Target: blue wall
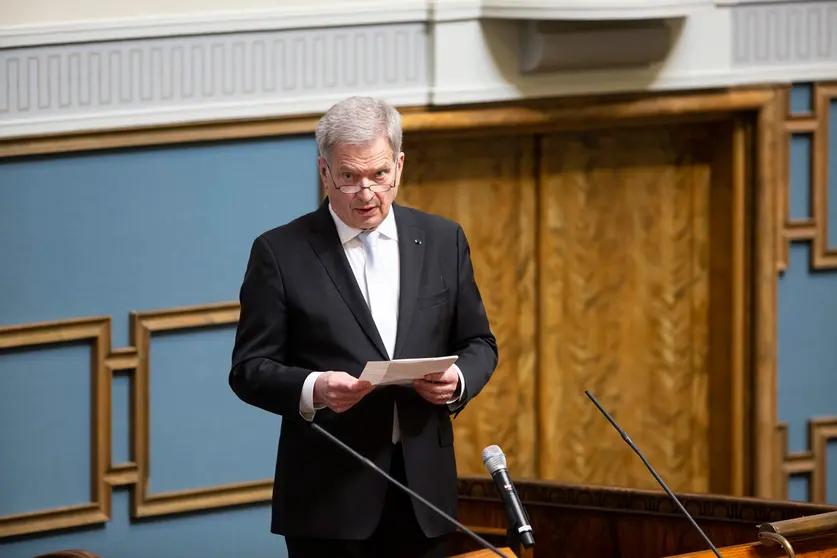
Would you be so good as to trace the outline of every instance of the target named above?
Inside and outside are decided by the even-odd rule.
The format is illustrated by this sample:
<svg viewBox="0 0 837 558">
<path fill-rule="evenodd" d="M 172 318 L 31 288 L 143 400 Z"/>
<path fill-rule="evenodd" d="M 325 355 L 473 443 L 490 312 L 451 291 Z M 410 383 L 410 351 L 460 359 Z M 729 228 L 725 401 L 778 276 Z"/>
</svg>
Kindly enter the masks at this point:
<svg viewBox="0 0 837 558">
<path fill-rule="evenodd" d="M 236 300 L 251 242 L 257 234 L 315 208 L 319 202 L 313 137 L 303 137 L 101 152 L 0 161 L 0 326 L 99 315 L 112 316 L 113 348 L 129 345 L 128 312 Z M 228 388 L 227 378 L 234 328 L 154 335 L 150 387 L 151 493 L 272 477 L 280 419 L 242 404 Z M 0 515 L 85 503 L 90 497 L 90 405 L 89 346 L 69 345 L 0 352 L 0 494 Z M 285 556 L 282 539 L 269 534 L 269 507 L 264 505 L 129 523 L 129 490 L 114 491 L 112 521 L 100 527 L 0 542 L 0 557 L 21 558 L 60 548 L 85 548 L 106 558 L 268 556 Z M 129 378 L 117 375 L 113 387 L 113 464 L 129 461 Z"/>
<path fill-rule="evenodd" d="M 789 451 L 808 451 L 807 423 L 809 419 L 820 417 L 837 417 L 837 270 L 810 270 L 809 243 L 801 242 L 792 244 L 787 270 L 780 279 L 778 294 L 778 323 L 779 420 L 788 424 Z M 797 219 L 812 217 L 810 213 L 812 168 L 811 163 L 812 137 L 808 134 L 794 134 L 790 141 L 790 218 Z M 830 109 L 829 135 L 828 185 L 829 245 L 837 248 L 837 102 L 832 101 Z M 837 504 L 837 439 L 829 443 L 827 455 L 827 503 Z M 798 115 L 812 110 L 811 87 L 806 84 L 794 87 L 791 102 L 791 110 Z M 788 495 L 793 500 L 808 500 L 808 479 L 803 476 L 791 478 Z"/>
</svg>

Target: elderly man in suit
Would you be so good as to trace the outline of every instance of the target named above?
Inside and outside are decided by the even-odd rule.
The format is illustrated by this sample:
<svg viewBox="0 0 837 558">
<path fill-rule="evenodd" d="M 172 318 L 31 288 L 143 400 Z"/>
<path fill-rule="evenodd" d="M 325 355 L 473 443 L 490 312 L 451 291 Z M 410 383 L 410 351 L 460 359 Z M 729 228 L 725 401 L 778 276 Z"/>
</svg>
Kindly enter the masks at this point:
<svg viewBox="0 0 837 558">
<path fill-rule="evenodd" d="M 260 235 L 254 240 L 240 292 L 241 311 L 229 378 L 231 389 L 245 402 L 283 417 L 276 463 L 271 532 L 284 535 L 290 558 L 395 557 L 400 558 L 445 556 L 444 540 L 455 527 L 309 426 L 313 420 L 450 515 L 457 515 L 457 481 L 452 420 L 486 385 L 497 365 L 498 351 L 475 279 L 464 229 L 453 221 L 395 204 L 404 161 L 400 115 L 393 107 L 376 99 L 353 97 L 334 105 L 321 119 L 316 130 L 319 173 L 328 197 L 317 210 Z M 374 386 L 358 379 L 367 361 L 457 355 L 459 360 L 448 369 L 406 385 Z"/>
</svg>

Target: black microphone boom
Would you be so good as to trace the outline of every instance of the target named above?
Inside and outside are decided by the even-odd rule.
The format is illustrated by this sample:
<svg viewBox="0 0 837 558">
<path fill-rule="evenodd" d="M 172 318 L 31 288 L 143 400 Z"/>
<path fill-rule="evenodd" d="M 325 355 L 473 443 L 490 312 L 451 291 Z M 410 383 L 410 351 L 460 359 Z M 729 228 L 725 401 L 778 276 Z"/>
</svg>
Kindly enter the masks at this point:
<svg viewBox="0 0 837 558">
<path fill-rule="evenodd" d="M 585 390 L 585 393 L 638 456 L 649 470 L 657 481 L 671 498 L 694 527 L 698 531 L 714 553 L 719 558 L 723 558 L 718 550 L 703 530 L 699 526 L 691 515 L 684 507 L 679 500 L 668 487 L 625 432 L 620 428 L 612 417 L 589 391 Z"/>
<path fill-rule="evenodd" d="M 346 444 L 338 438 L 313 421 L 308 423 L 313 428 L 322 434 L 384 477 L 390 482 L 414 498 L 420 501 L 435 512 L 449 521 L 483 546 L 502 558 L 509 558 L 495 547 L 453 518 L 418 494 L 395 479 L 390 475 L 381 469 L 370 460 Z"/>
</svg>

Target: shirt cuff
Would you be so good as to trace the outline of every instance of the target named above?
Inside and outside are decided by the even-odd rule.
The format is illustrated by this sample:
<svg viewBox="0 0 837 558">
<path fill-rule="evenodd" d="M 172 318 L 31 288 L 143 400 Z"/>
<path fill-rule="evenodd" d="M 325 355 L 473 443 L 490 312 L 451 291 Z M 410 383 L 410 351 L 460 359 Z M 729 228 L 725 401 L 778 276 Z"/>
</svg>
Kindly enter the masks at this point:
<svg viewBox="0 0 837 558">
<path fill-rule="evenodd" d="M 313 419 L 316 411 L 325 407 L 324 405 L 315 406 L 313 400 L 314 385 L 321 372 L 311 372 L 304 381 L 300 397 L 300 415 L 307 421 L 311 422 Z"/>
<path fill-rule="evenodd" d="M 456 371 L 459 377 L 459 384 L 457 390 L 454 394 L 454 398 L 447 402 L 448 406 L 449 405 L 456 403 L 460 400 L 462 396 L 465 392 L 465 380 L 463 375 L 461 371 L 457 365 L 453 364 L 452 366 Z"/>
</svg>

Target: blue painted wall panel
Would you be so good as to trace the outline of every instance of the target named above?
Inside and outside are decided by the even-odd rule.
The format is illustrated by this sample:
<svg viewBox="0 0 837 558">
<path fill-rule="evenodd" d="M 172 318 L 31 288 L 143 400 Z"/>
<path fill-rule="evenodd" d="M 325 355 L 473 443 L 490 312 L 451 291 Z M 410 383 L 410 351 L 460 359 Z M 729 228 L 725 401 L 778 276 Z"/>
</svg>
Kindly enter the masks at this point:
<svg viewBox="0 0 837 558">
<path fill-rule="evenodd" d="M 837 271 L 809 271 L 809 247 L 805 244 L 794 244 L 791 248 L 789 271 L 780 279 L 778 293 L 778 357 L 779 419 L 788 423 L 789 447 L 791 451 L 807 450 L 807 422 L 810 418 L 837 415 L 837 375 L 834 370 L 837 359 L 837 344 L 834 339 L 837 328 Z"/>
<path fill-rule="evenodd" d="M 265 506 L 221 511 L 203 514 L 135 522 L 129 522 L 129 494 L 125 489 L 114 492 L 112 520 L 103 527 L 79 532 L 41 537 L 9 543 L 0 542 L 0 558 L 29 558 L 52 550 L 82 547 L 104 558 L 238 558 L 285 558 L 287 554 L 282 538 L 269 534 L 269 509 Z"/>
<path fill-rule="evenodd" d="M 790 147 L 790 158 L 789 207 L 789 215 L 791 219 L 798 220 L 811 218 L 811 190 L 810 186 L 812 174 L 811 156 L 812 150 L 812 138 L 810 134 L 793 134 Z"/>
<path fill-rule="evenodd" d="M 308 137 L 180 147 L 170 147 L 0 162 L 0 254 L 12 255 L 0 269 L 0 325 L 104 314 L 114 316 L 114 346 L 128 344 L 128 312 L 236 299 L 251 242 L 257 234 L 317 207 L 316 143 Z"/>
<path fill-rule="evenodd" d="M 90 343 L 24 348 L 0 352 L 0 515 L 21 513 L 90 502 L 91 486 L 90 479 L 91 463 L 90 424 L 91 410 Z"/>
<path fill-rule="evenodd" d="M 829 466 L 827 480 L 826 493 L 827 501 L 832 504 L 837 503 L 837 440 L 831 440 L 827 446 L 826 459 Z"/>
<path fill-rule="evenodd" d="M 150 419 L 151 493 L 203 487 L 218 484 L 256 480 L 273 477 L 279 431 L 281 419 L 244 403 L 232 396 L 226 380 L 229 369 L 229 360 L 233 345 L 235 329 L 230 326 L 218 329 L 154 334 L 151 343 L 151 358 L 150 399 L 153 403 Z"/>
<path fill-rule="evenodd" d="M 132 460 L 131 443 L 129 435 L 130 429 L 130 378 L 126 375 L 116 374 L 112 381 L 112 406 L 111 429 L 112 461 L 114 465 L 128 462 Z"/>
<path fill-rule="evenodd" d="M 813 108 L 813 86 L 810 84 L 797 84 L 791 89 L 790 104 L 790 110 L 792 114 L 798 115 L 812 112 Z"/>
<path fill-rule="evenodd" d="M 788 423 L 789 451 L 808 451 L 808 421 L 813 418 L 837 415 L 837 320 L 837 270 L 810 270 L 810 245 L 806 242 L 792 244 L 787 270 L 780 279 L 778 290 L 778 412 L 780 421 Z M 808 202 L 812 176 L 810 165 L 813 146 L 806 135 L 791 138 L 790 185 L 791 217 L 808 217 Z M 831 102 L 828 163 L 829 237 L 831 245 L 837 245 L 837 103 Z M 827 455 L 827 498 L 829 503 L 837 504 L 837 450 L 832 442 Z M 794 87 L 791 97 L 791 110 L 797 114 L 812 111 L 811 95 L 812 87 L 807 84 Z M 798 477 L 790 480 L 789 498 L 807 500 L 807 479 Z"/>
<path fill-rule="evenodd" d="M 828 135 L 829 139 L 829 155 L 827 171 L 828 175 L 828 203 L 827 207 L 828 219 L 830 226 L 828 232 L 828 244 L 830 248 L 837 249 L 837 145 L 834 144 L 837 142 L 837 100 L 831 100 L 829 107 L 829 118 L 828 127 L 829 131 Z"/>
<path fill-rule="evenodd" d="M 319 202 L 314 138 L 300 137 L 112 151 L 0 161 L 0 290 L 0 326 L 96 315 L 112 315 L 114 349 L 129 344 L 129 312 L 236 300 L 252 240 L 260 233 L 316 208 Z M 233 328 L 155 335 L 152 340 L 151 400 L 151 490 L 176 490 L 272 477 L 280 419 L 245 405 L 228 389 L 227 379 Z M 50 353 L 41 349 L 0 357 L 0 410 L 4 424 L 17 424 L 20 428 L 0 434 L 3 449 L 28 443 L 27 451 L 15 453 L 14 467 L 0 467 L 0 488 L 25 485 L 10 499 L 3 496 L 0 514 L 89 501 L 89 358 L 54 357 L 50 367 L 43 362 Z M 29 556 L 55 548 L 82 547 L 106 556 L 174 556 L 284 555 L 281 539 L 269 535 L 269 510 L 267 506 L 145 521 L 129 526 L 127 494 L 120 492 L 113 501 L 114 520 L 104 528 L 0 543 L 0 556 Z M 116 376 L 113 391 L 113 459 L 116 464 L 129 459 L 129 379 Z M 70 457 L 59 464 L 44 458 L 48 449 L 63 448 Z M 27 378 L 6 372 L 26 368 Z"/>
<path fill-rule="evenodd" d="M 789 480 L 788 495 L 788 499 L 794 501 L 805 502 L 809 500 L 808 494 L 809 486 L 809 482 L 807 476 L 798 476 L 794 475 Z"/>
</svg>

